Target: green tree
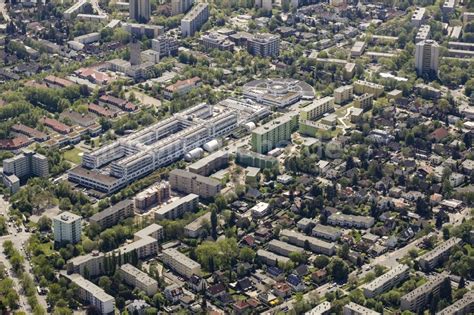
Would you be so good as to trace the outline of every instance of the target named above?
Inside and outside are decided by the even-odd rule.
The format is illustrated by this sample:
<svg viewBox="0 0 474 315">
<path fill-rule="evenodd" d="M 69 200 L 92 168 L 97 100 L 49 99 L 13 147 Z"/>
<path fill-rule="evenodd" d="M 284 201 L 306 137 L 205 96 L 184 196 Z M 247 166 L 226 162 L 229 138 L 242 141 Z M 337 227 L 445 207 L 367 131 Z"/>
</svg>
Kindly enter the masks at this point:
<svg viewBox="0 0 474 315">
<path fill-rule="evenodd" d="M 252 263 L 256 255 L 255 251 L 253 250 L 249 247 L 244 247 L 240 250 L 239 259 L 242 261 Z"/>
<path fill-rule="evenodd" d="M 41 231 L 49 231 L 51 230 L 51 226 L 52 222 L 51 219 L 44 215 L 41 217 L 40 217 L 37 224 L 38 224 L 38 229 Z"/>
<path fill-rule="evenodd" d="M 215 209 L 212 209 L 211 214 L 211 219 L 210 217 L 211 223 L 211 235 L 214 240 L 218 239 L 217 238 L 217 229 L 218 221 L 217 214 Z"/>
<path fill-rule="evenodd" d="M 337 257 L 334 257 L 328 266 L 329 271 L 332 277 L 336 282 L 340 282 L 341 283 L 346 281 L 349 273 L 349 268 L 347 264 L 341 259 Z"/>
</svg>

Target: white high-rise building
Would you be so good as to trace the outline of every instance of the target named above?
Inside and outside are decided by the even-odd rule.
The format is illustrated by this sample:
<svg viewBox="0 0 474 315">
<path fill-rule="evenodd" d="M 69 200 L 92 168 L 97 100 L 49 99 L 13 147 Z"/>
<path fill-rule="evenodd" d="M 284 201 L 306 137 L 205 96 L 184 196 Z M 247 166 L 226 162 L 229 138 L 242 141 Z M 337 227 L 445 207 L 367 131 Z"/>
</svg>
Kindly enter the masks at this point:
<svg viewBox="0 0 474 315">
<path fill-rule="evenodd" d="M 81 235 L 81 225 L 82 217 L 69 212 L 65 211 L 53 218 L 53 222 L 54 240 L 59 243 L 64 242 L 76 243 L 80 241 Z"/>
<path fill-rule="evenodd" d="M 151 10 L 150 1 L 148 0 L 130 0 L 129 5 L 129 14 L 130 18 L 140 23 L 144 23 L 149 21 L 150 20 Z"/>
<path fill-rule="evenodd" d="M 185 37 L 193 36 L 197 31 L 199 31 L 202 25 L 206 23 L 209 17 L 209 7 L 207 3 L 197 3 L 185 16 L 181 21 L 181 28 L 182 36 Z"/>
<path fill-rule="evenodd" d="M 192 5 L 194 1 L 192 0 L 172 0 L 171 3 L 172 7 L 171 14 L 172 16 L 180 14 L 186 13 Z"/>
<path fill-rule="evenodd" d="M 439 56 L 440 46 L 436 41 L 432 40 L 424 40 L 416 43 L 415 61 L 417 73 L 419 75 L 433 73 L 437 75 L 438 71 L 439 61 Z"/>
</svg>

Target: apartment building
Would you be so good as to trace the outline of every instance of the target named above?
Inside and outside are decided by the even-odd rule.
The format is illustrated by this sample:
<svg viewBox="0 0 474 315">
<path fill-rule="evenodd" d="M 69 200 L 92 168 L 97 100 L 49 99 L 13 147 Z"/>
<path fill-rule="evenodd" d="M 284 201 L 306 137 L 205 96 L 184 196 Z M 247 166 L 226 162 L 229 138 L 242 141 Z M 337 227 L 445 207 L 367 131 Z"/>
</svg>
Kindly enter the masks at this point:
<svg viewBox="0 0 474 315">
<path fill-rule="evenodd" d="M 54 238 L 55 242 L 60 243 L 65 242 L 69 242 L 74 244 L 79 242 L 81 238 L 82 217 L 66 211 L 61 213 L 53 218 L 53 226 Z"/>
<path fill-rule="evenodd" d="M 331 243 L 317 239 L 318 238 L 311 237 L 296 231 L 287 229 L 283 229 L 280 233 L 280 237 L 286 237 L 289 243 L 300 247 L 304 248 L 306 241 L 308 242 L 311 250 L 316 253 L 319 253 L 330 256 L 334 254 L 336 247 L 334 243 Z"/>
<path fill-rule="evenodd" d="M 256 128 L 252 131 L 251 140 L 252 150 L 258 153 L 264 154 L 273 149 L 279 146 L 283 146 L 291 140 L 292 131 L 293 133 L 298 125 L 298 112 L 291 112 L 269 122 L 266 124 Z"/>
<path fill-rule="evenodd" d="M 164 96 L 168 99 L 172 99 L 175 95 L 181 96 L 184 95 L 188 93 L 193 89 L 200 86 L 202 81 L 199 77 L 194 77 L 189 79 L 183 80 L 179 80 L 176 82 L 166 87 L 165 88 L 163 92 Z"/>
<path fill-rule="evenodd" d="M 414 312 L 424 309 L 430 295 L 432 295 L 435 299 L 438 295 L 440 290 L 441 285 L 450 285 L 450 280 L 448 275 L 442 274 L 438 274 L 431 279 L 427 282 L 408 293 L 401 297 L 400 302 L 401 302 L 400 307 L 401 311 L 408 310 Z"/>
<path fill-rule="evenodd" d="M 163 228 L 157 224 L 153 224 L 135 233 L 133 242 L 125 244 L 116 249 L 106 253 L 95 251 L 85 255 L 74 257 L 67 262 L 67 270 L 68 274 L 74 273 L 78 273 L 82 275 L 95 276 L 99 276 L 105 272 L 104 268 L 106 268 L 105 259 L 110 259 L 113 255 L 122 257 L 118 261 L 123 264 L 131 262 L 132 258 L 135 254 L 138 259 L 142 259 L 151 256 L 156 255 L 158 251 L 158 240 L 163 238 Z"/>
<path fill-rule="evenodd" d="M 439 66 L 439 62 L 440 46 L 436 41 L 432 40 L 424 40 L 416 43 L 415 60 L 415 64 L 417 72 L 419 76 L 432 73 L 437 75 Z"/>
<path fill-rule="evenodd" d="M 178 160 L 191 150 L 201 146 L 213 139 L 227 135 L 237 127 L 238 115 L 236 111 L 214 112 L 213 106 L 202 103 L 119 139 L 94 151 L 83 154 L 82 165 L 71 169 L 68 173 L 68 179 L 83 186 L 108 193 L 116 191 L 137 179 L 145 176 L 158 168 Z M 107 168 L 101 170 L 106 164 Z"/>
<path fill-rule="evenodd" d="M 154 223 L 153 223 L 139 231 L 134 234 L 134 241 L 138 241 L 138 240 L 147 238 L 148 237 L 152 238 L 158 241 L 159 241 L 163 240 L 164 236 L 164 230 L 162 226 L 158 224 Z"/>
<path fill-rule="evenodd" d="M 268 245 L 267 249 L 277 254 L 282 255 L 288 257 L 290 253 L 304 253 L 304 249 L 287 243 L 279 240 L 273 239 L 268 244 Z"/>
<path fill-rule="evenodd" d="M 349 302 L 351 303 L 345 305 L 343 309 L 343 315 L 381 315 L 380 313 L 372 310 L 360 305 L 353 302 Z"/>
<path fill-rule="evenodd" d="M 256 255 L 260 261 L 261 261 L 267 265 L 272 266 L 277 266 L 278 263 L 281 263 L 286 264 L 286 263 L 291 260 L 287 257 L 279 255 L 269 251 L 262 249 L 258 249 Z"/>
<path fill-rule="evenodd" d="M 372 108 L 373 100 L 374 97 L 373 94 L 365 93 L 361 95 L 359 95 L 354 97 L 354 105 L 359 108 L 363 109 L 364 111 L 368 110 Z"/>
<path fill-rule="evenodd" d="M 175 38 L 165 35 L 161 35 L 156 38 L 152 40 L 152 50 L 153 50 L 159 53 L 160 57 L 160 58 L 168 56 L 175 55 L 178 53 L 179 43 Z"/>
<path fill-rule="evenodd" d="M 14 193 L 19 189 L 21 181 L 33 176 L 41 177 L 45 178 L 49 176 L 49 167 L 47 157 L 29 150 L 23 149 L 22 153 L 10 158 L 3 160 L 3 183 Z"/>
<path fill-rule="evenodd" d="M 34 140 L 39 142 L 43 142 L 49 139 L 49 136 L 45 133 L 33 128 L 27 126 L 22 124 L 13 124 L 11 128 L 12 132 L 18 133 L 34 139 Z"/>
<path fill-rule="evenodd" d="M 98 100 L 98 104 L 102 106 L 110 106 L 110 105 L 118 108 L 124 111 L 130 112 L 135 111 L 138 107 L 134 104 L 133 103 L 123 99 L 115 97 L 111 95 L 101 95 Z"/>
<path fill-rule="evenodd" d="M 194 1 L 192 0 L 172 0 L 171 3 L 171 14 L 172 16 L 186 13 L 191 7 Z"/>
<path fill-rule="evenodd" d="M 445 14 L 446 15 L 451 13 L 454 12 L 455 4 L 456 6 L 456 1 L 454 0 L 445 0 L 441 9 L 443 14 Z"/>
<path fill-rule="evenodd" d="M 145 23 L 149 21 L 150 20 L 151 10 L 150 0 L 129 0 L 129 17 L 134 20 L 141 23 Z"/>
<path fill-rule="evenodd" d="M 204 231 L 203 227 L 205 222 L 210 223 L 211 217 L 211 212 L 208 212 L 194 220 L 188 224 L 184 227 L 184 235 L 190 238 L 197 238 L 201 236 Z"/>
<path fill-rule="evenodd" d="M 351 49 L 351 57 L 357 57 L 362 55 L 363 54 L 366 47 L 366 43 L 363 41 L 356 41 Z"/>
<path fill-rule="evenodd" d="M 473 20 L 474 20 L 474 12 L 466 12 L 468 11 L 462 13 L 463 23 L 464 24 L 466 24 Z"/>
<path fill-rule="evenodd" d="M 161 261 L 166 265 L 179 274 L 187 278 L 189 278 L 194 275 L 200 276 L 201 272 L 201 268 L 200 264 L 177 250 L 173 248 L 169 248 L 162 251 Z"/>
<path fill-rule="evenodd" d="M 161 182 L 156 184 L 137 194 L 134 199 L 135 207 L 138 211 L 143 212 L 152 207 L 165 202 L 170 198 L 170 186 L 168 182 Z"/>
<path fill-rule="evenodd" d="M 165 205 L 155 210 L 155 220 L 162 220 L 166 219 L 171 220 L 181 217 L 187 212 L 194 212 L 197 208 L 199 204 L 199 196 L 195 194 L 188 194 L 188 195 Z"/>
<path fill-rule="evenodd" d="M 317 100 L 313 101 L 313 103 L 307 106 L 303 107 L 300 111 L 300 120 L 303 121 L 310 120 L 314 120 L 318 118 L 323 116 L 324 114 L 329 112 L 334 111 L 334 97 L 327 96 Z"/>
<path fill-rule="evenodd" d="M 255 56 L 259 56 L 264 58 L 269 57 L 278 57 L 280 52 L 280 36 L 267 33 L 265 34 L 256 34 L 251 37 L 247 42 L 247 48 L 249 53 Z"/>
<path fill-rule="evenodd" d="M 113 297 L 108 294 L 101 288 L 96 285 L 78 274 L 74 274 L 66 277 L 78 287 L 78 298 L 83 301 L 84 301 L 93 306 L 103 315 L 114 314 L 115 310 L 115 301 Z"/>
<path fill-rule="evenodd" d="M 370 282 L 362 286 L 363 291 L 366 298 L 373 298 L 393 288 L 403 281 L 408 277 L 409 273 L 409 266 L 402 264 L 400 264 L 395 267 L 392 267 L 389 271 Z"/>
<path fill-rule="evenodd" d="M 213 197 L 219 193 L 221 189 L 221 183 L 214 179 L 196 174 L 183 170 L 179 169 L 175 169 L 169 173 L 169 181 L 172 189 L 183 193 L 194 194 L 198 195 L 203 198 L 209 198 Z"/>
<path fill-rule="evenodd" d="M 411 21 L 412 26 L 416 27 L 420 27 L 424 20 L 426 9 L 424 8 L 416 8 L 416 9 L 412 16 Z"/>
<path fill-rule="evenodd" d="M 236 152 L 236 162 L 241 165 L 246 166 L 262 169 L 268 168 L 272 168 L 278 165 L 278 160 L 274 157 L 265 155 L 244 149 L 238 148 Z"/>
<path fill-rule="evenodd" d="M 188 37 L 192 36 L 199 31 L 203 24 L 206 23 L 209 17 L 209 4 L 200 2 L 196 4 L 185 16 L 181 21 L 181 32 L 183 37 Z"/>
<path fill-rule="evenodd" d="M 122 201 L 121 201 L 116 204 L 109 207 L 95 214 L 89 218 L 89 222 L 97 224 L 102 228 L 100 229 L 105 229 L 113 226 L 117 224 L 123 220 L 134 215 L 134 204 L 132 200 L 127 199 Z"/>
<path fill-rule="evenodd" d="M 342 104 L 346 102 L 351 100 L 353 97 L 353 93 L 354 89 L 352 85 L 345 85 L 347 86 L 342 86 L 335 89 L 334 92 L 334 102 L 337 104 Z"/>
<path fill-rule="evenodd" d="M 193 163 L 188 166 L 188 170 L 193 173 L 203 176 L 208 176 L 217 171 L 226 167 L 227 167 L 229 160 L 229 156 L 227 152 L 219 150 Z"/>
<path fill-rule="evenodd" d="M 365 229 L 369 228 L 374 225 L 375 221 L 373 217 L 365 216 L 350 215 L 339 213 L 334 213 L 329 216 L 327 220 L 327 224 L 340 226 L 343 227 L 366 228 Z"/>
<path fill-rule="evenodd" d="M 306 312 L 305 315 L 325 315 L 330 314 L 331 304 L 330 302 L 326 301 L 325 301 L 316 306 L 312 309 L 311 310 Z"/>
<path fill-rule="evenodd" d="M 362 94 L 366 93 L 373 94 L 375 98 L 377 98 L 381 96 L 384 92 L 384 86 L 382 85 L 371 82 L 359 80 L 357 80 L 354 84 L 354 92 L 357 94 Z"/>
<path fill-rule="evenodd" d="M 339 229 L 331 226 L 319 224 L 317 224 L 312 230 L 312 236 L 329 240 L 333 241 L 337 241 L 342 235 L 342 231 Z"/>
<path fill-rule="evenodd" d="M 164 27 L 162 26 L 149 24 L 131 23 L 122 23 L 122 28 L 133 36 L 139 37 L 144 36 L 145 36 L 151 39 L 156 37 L 164 33 Z"/>
<path fill-rule="evenodd" d="M 101 106 L 93 103 L 89 103 L 87 106 L 89 112 L 90 112 L 99 116 L 110 119 L 117 117 L 118 113 L 117 111 L 114 111 Z"/>
<path fill-rule="evenodd" d="M 139 269 L 130 264 L 126 263 L 120 267 L 119 272 L 123 280 L 128 284 L 140 290 L 145 292 L 149 296 L 153 296 L 158 290 L 158 282 L 147 274 Z"/>
<path fill-rule="evenodd" d="M 226 51 L 233 51 L 235 44 L 231 41 L 228 38 L 228 36 L 215 32 L 214 32 L 202 35 L 200 39 L 200 43 L 203 45 L 206 50 L 210 50 L 215 49 Z"/>
<path fill-rule="evenodd" d="M 82 12 L 83 8 L 88 2 L 87 0 L 81 0 L 77 2 L 76 2 L 70 7 L 64 11 L 63 15 L 65 19 L 70 19 L 78 14 Z"/>
<path fill-rule="evenodd" d="M 73 131 L 73 128 L 54 119 L 46 117 L 44 117 L 39 120 L 39 122 L 45 125 L 55 131 L 61 134 L 67 134 Z"/>
<path fill-rule="evenodd" d="M 91 44 L 100 40 L 101 36 L 99 32 L 94 32 L 90 33 L 75 37 L 74 40 L 76 42 L 85 45 Z"/>
<path fill-rule="evenodd" d="M 430 29 L 431 29 L 430 25 L 426 24 L 422 24 L 419 28 L 415 38 L 415 43 L 416 43 L 429 39 L 430 35 Z"/>
<path fill-rule="evenodd" d="M 421 269 L 425 271 L 429 271 L 438 266 L 450 253 L 452 248 L 460 244 L 463 241 L 459 238 L 451 238 L 446 241 L 442 242 L 442 243 L 432 250 L 419 257 L 418 260 Z"/>
<path fill-rule="evenodd" d="M 436 313 L 436 315 L 465 315 L 474 313 L 474 291 L 470 291 L 465 293 L 463 297 L 455 302 L 449 306 Z"/>
</svg>

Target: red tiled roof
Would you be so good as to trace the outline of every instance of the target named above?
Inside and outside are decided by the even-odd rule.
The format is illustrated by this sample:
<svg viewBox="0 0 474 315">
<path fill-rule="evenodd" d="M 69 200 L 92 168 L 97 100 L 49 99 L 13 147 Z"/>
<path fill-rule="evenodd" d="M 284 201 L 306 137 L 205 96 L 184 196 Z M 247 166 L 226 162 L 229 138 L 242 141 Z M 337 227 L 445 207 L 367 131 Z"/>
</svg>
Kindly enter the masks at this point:
<svg viewBox="0 0 474 315">
<path fill-rule="evenodd" d="M 60 133 L 65 134 L 66 134 L 72 131 L 72 128 L 69 126 L 60 122 L 55 119 L 50 118 L 46 117 L 44 117 L 40 119 L 40 122 L 44 124 L 54 130 Z"/>
<path fill-rule="evenodd" d="M 62 87 L 66 87 L 74 85 L 74 83 L 66 79 L 65 79 L 51 75 L 48 75 L 45 79 L 46 82 L 52 84 L 57 85 Z"/>
<path fill-rule="evenodd" d="M 38 140 L 47 138 L 47 135 L 44 133 L 40 131 L 22 124 L 16 124 L 12 126 L 11 129 L 16 132 L 21 133 L 30 137 L 35 138 L 35 140 Z"/>
<path fill-rule="evenodd" d="M 449 131 L 446 129 L 442 127 L 439 128 L 433 131 L 430 135 L 430 137 L 435 139 L 438 140 L 438 141 L 443 139 L 449 135 Z"/>
<path fill-rule="evenodd" d="M 101 116 L 111 118 L 116 116 L 116 113 L 103 107 L 93 103 L 89 103 L 88 106 L 88 110 Z"/>
<path fill-rule="evenodd" d="M 32 143 L 32 140 L 27 138 L 23 136 L 19 136 L 11 139 L 0 139 L 0 149 L 5 150 L 15 150 L 20 148 L 25 147 Z"/>
<path fill-rule="evenodd" d="M 106 74 L 93 69 L 87 68 L 82 68 L 76 71 L 76 73 L 80 76 L 84 78 L 88 78 L 93 80 L 94 81 L 100 83 L 106 83 L 110 81 L 110 77 Z"/>
<path fill-rule="evenodd" d="M 170 85 L 166 87 L 166 90 L 170 92 L 174 92 L 182 88 L 183 87 L 191 85 L 192 86 L 196 85 L 197 83 L 201 81 L 202 80 L 198 77 L 193 77 L 193 78 L 185 80 L 180 80 L 175 83 Z"/>
</svg>

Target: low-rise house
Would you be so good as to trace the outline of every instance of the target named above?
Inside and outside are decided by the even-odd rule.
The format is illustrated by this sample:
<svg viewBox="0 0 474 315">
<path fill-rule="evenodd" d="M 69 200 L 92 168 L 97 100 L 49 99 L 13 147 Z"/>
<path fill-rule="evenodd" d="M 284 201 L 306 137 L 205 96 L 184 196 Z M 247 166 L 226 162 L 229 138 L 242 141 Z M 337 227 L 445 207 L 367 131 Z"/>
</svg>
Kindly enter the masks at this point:
<svg viewBox="0 0 474 315">
<path fill-rule="evenodd" d="M 165 298 L 169 301 L 174 304 L 179 302 L 182 296 L 184 296 L 184 293 L 182 287 L 181 287 L 176 284 L 172 284 L 172 285 L 167 286 L 164 291 Z"/>
<path fill-rule="evenodd" d="M 216 284 L 211 286 L 207 288 L 206 293 L 209 297 L 213 298 L 217 298 L 227 293 L 227 290 L 224 284 L 222 283 L 218 283 Z"/>
<path fill-rule="evenodd" d="M 312 273 L 311 277 L 314 282 L 318 284 L 320 284 L 326 281 L 328 276 L 328 273 L 326 269 L 320 269 Z"/>
<path fill-rule="evenodd" d="M 187 284 L 193 291 L 197 292 L 201 292 L 207 288 L 207 284 L 206 280 L 196 275 L 192 275 L 188 280 Z"/>
<path fill-rule="evenodd" d="M 292 289 L 291 288 L 289 284 L 285 283 L 278 283 L 273 286 L 273 292 L 277 297 L 284 298 L 291 296 Z"/>
<path fill-rule="evenodd" d="M 294 274 L 290 274 L 287 278 L 286 282 L 289 284 L 293 291 L 300 292 L 300 291 L 304 291 L 306 288 L 306 287 L 300 277 Z"/>
</svg>

